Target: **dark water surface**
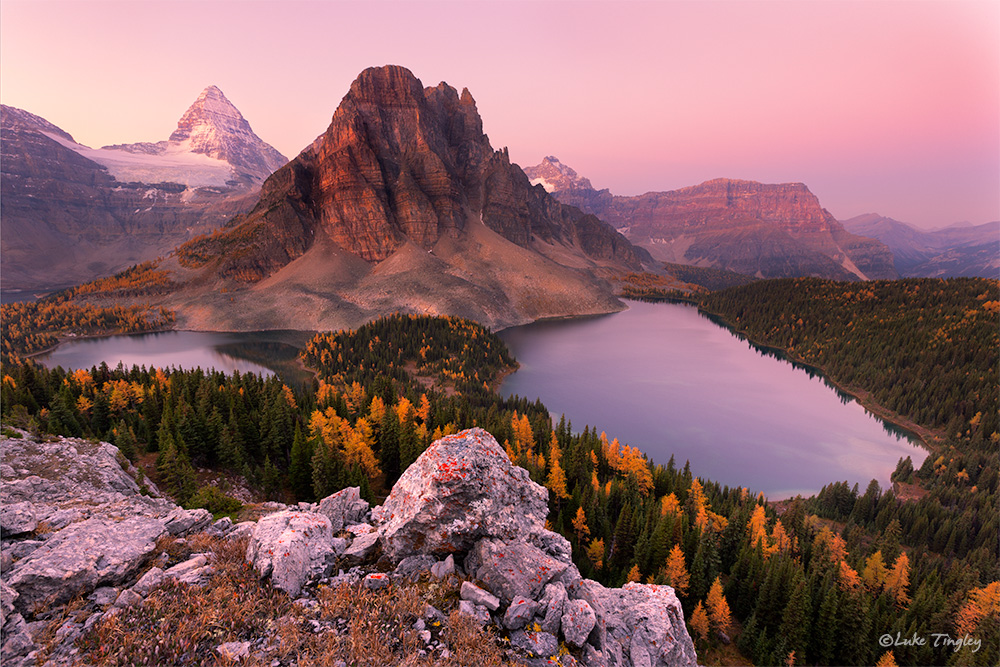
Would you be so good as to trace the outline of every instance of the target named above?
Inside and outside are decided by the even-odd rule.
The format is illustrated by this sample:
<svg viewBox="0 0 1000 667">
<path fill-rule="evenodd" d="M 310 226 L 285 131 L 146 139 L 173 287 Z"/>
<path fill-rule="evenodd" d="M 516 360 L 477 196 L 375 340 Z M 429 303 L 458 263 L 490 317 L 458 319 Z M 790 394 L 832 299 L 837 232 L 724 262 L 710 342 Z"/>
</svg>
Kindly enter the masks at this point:
<svg viewBox="0 0 1000 667">
<path fill-rule="evenodd" d="M 751 345 L 686 305 L 630 302 L 628 311 L 594 318 L 534 323 L 500 332 L 522 367 L 504 381 L 500 393 L 539 398 L 557 416 L 564 413 L 578 432 L 587 424 L 643 451 L 656 462 L 666 464 L 672 454 L 679 468 L 689 459 L 692 473 L 731 486 L 745 486 L 774 498 L 816 493 L 826 483 L 845 480 L 864 488 L 873 477 L 886 489 L 898 459 L 910 455 L 918 468 L 927 454 L 901 431 L 870 414 L 856 401 L 832 387 L 818 374 Z"/>
<path fill-rule="evenodd" d="M 46 367 L 89 368 L 104 362 L 112 369 L 121 363 L 127 368 L 135 366 L 193 369 L 197 367 L 228 372 L 235 370 L 269 376 L 276 373 L 286 382 L 300 383 L 312 377 L 296 364 L 296 355 L 312 335 L 308 332 L 290 331 L 238 332 L 210 332 L 171 331 L 157 333 L 87 339 L 66 342 L 50 352 L 35 358 Z"/>
</svg>

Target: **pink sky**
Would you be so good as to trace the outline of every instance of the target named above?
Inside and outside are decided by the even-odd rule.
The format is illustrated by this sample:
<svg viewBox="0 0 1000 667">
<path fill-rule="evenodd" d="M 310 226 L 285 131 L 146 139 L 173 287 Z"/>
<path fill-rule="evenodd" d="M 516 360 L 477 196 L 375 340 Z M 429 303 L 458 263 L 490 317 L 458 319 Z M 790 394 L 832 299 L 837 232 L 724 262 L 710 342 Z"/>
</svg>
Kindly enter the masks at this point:
<svg viewBox="0 0 1000 667">
<path fill-rule="evenodd" d="M 0 6 L 0 100 L 44 117 L 89 146 L 166 139 L 184 110 L 207 84 L 218 85 L 263 138 L 291 158 L 322 132 L 353 79 L 365 67 L 390 63 L 407 66 L 428 86 L 443 80 L 473 93 L 494 147 L 508 146 L 513 161 L 529 166 L 552 154 L 616 195 L 675 189 L 720 176 L 772 182 L 804 181 L 838 219 L 872 211 L 929 228 L 964 220 L 979 223 L 1000 219 L 1000 2 L 441 2 L 97 1 L 4 0 Z"/>
</svg>

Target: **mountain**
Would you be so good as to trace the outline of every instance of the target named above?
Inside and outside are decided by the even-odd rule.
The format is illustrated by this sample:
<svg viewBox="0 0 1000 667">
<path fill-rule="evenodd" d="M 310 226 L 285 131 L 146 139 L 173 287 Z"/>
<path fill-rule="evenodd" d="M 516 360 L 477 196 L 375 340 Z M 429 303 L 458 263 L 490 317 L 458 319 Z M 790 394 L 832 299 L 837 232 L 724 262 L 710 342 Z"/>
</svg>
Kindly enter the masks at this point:
<svg viewBox="0 0 1000 667">
<path fill-rule="evenodd" d="M 471 93 L 443 84 L 427 88 L 405 67 L 388 66 L 362 71 L 342 101 L 325 133 L 264 183 L 257 206 L 219 232 L 190 241 L 159 266 L 183 286 L 168 300 L 183 327 L 236 330 L 278 328 L 327 329 L 358 325 L 378 315 L 398 311 L 460 315 L 499 328 L 547 317 L 609 312 L 622 308 L 602 275 L 641 269 L 644 254 L 608 225 L 535 189 L 504 150 L 492 149 Z"/>
<path fill-rule="evenodd" d="M 594 190 L 589 179 L 580 177 L 575 170 L 563 164 L 555 156 L 547 156 L 540 165 L 523 169 L 533 185 L 542 185 L 545 190 L 550 193 L 569 190 Z"/>
<path fill-rule="evenodd" d="M 205 160 L 197 160 L 197 155 L 222 163 L 219 167 L 228 171 L 226 184 L 258 185 L 289 160 L 258 137 L 236 107 L 227 99 L 219 88 L 213 85 L 205 88 L 196 100 L 180 119 L 177 128 L 167 141 L 104 146 L 101 152 L 117 151 L 129 154 L 163 159 L 164 167 L 158 167 L 156 159 L 150 160 L 145 168 L 171 170 L 174 162 L 213 165 Z M 97 161 L 105 160 L 110 164 L 116 164 L 112 153 L 104 153 Z M 148 182 L 155 180 L 174 180 L 166 177 L 157 179 L 156 176 L 136 179 Z"/>
<path fill-rule="evenodd" d="M 214 86 L 206 89 L 181 119 L 171 139 L 154 144 L 134 144 L 92 149 L 77 143 L 70 134 L 37 115 L 4 104 L 0 110 L 3 155 L 0 165 L 0 247 L 5 288 L 43 290 L 88 281 L 164 254 L 187 239 L 220 226 L 237 213 L 248 211 L 256 200 L 255 192 L 264 178 L 287 160 L 256 136 L 238 110 Z"/>
<path fill-rule="evenodd" d="M 960 223 L 929 231 L 919 229 L 909 224 L 873 213 L 858 216 L 842 221 L 845 228 L 854 233 L 878 239 L 890 247 L 894 255 L 896 268 L 901 275 L 909 277 L 977 277 L 995 278 L 1000 277 L 1000 222 L 992 222 L 979 225 Z"/>
<path fill-rule="evenodd" d="M 526 169 L 526 173 L 549 184 L 558 200 L 593 214 L 617 227 L 630 241 L 648 250 L 657 260 L 723 269 L 765 278 L 801 276 L 814 276 L 844 280 L 896 278 L 890 250 L 879 241 L 851 234 L 819 204 L 818 199 L 801 183 L 772 184 L 726 179 L 718 179 L 674 191 L 652 192 L 637 196 L 615 196 L 607 190 L 594 190 L 584 178 L 557 178 L 553 170 L 566 175 L 570 170 L 553 158 L 546 158 L 540 165 Z"/>
</svg>

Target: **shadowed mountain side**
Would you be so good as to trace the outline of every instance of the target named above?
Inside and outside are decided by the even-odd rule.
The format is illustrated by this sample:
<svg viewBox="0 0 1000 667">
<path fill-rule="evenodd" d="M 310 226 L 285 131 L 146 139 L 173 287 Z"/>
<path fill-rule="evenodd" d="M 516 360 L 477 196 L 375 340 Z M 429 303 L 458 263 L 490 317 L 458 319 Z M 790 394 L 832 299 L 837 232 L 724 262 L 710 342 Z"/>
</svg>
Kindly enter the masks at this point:
<svg viewBox="0 0 1000 667">
<path fill-rule="evenodd" d="M 493 328 L 504 328 L 541 318 L 613 312 L 622 309 L 622 304 L 611 295 L 609 286 L 590 272 L 569 268 L 514 244 L 479 223 L 470 223 L 461 239 L 444 238 L 429 252 L 408 242 L 379 264 L 370 264 L 325 238 L 277 272 L 248 289 L 222 292 L 218 287 L 227 281 L 200 280 L 170 259 L 161 266 L 174 270 L 175 275 L 192 277 L 184 289 L 169 297 L 163 305 L 178 311 L 178 327 L 202 330 L 249 330 L 270 329 L 331 330 L 357 327 L 375 317 L 399 311 L 418 313 L 445 313 L 473 319 Z"/>
</svg>

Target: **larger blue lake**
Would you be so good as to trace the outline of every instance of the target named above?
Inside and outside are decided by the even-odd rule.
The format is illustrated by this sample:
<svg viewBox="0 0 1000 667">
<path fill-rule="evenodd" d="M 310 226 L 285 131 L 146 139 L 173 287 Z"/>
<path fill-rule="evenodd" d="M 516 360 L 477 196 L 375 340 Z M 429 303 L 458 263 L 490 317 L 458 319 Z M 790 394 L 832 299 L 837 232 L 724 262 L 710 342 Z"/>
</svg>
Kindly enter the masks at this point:
<svg viewBox="0 0 1000 667">
<path fill-rule="evenodd" d="M 686 305 L 630 302 L 628 311 L 585 319 L 539 322 L 502 331 L 501 335 L 522 366 L 504 381 L 500 392 L 540 399 L 556 415 L 565 414 L 577 432 L 587 424 L 643 451 L 656 462 L 665 464 L 673 455 L 678 468 L 690 461 L 692 474 L 732 486 L 744 486 L 774 499 L 816 493 L 825 483 L 846 480 L 864 487 L 874 477 L 885 488 L 899 458 L 909 456 L 918 468 L 927 453 L 905 434 L 867 412 L 860 404 L 833 388 L 818 374 L 762 351 Z"/>
</svg>

